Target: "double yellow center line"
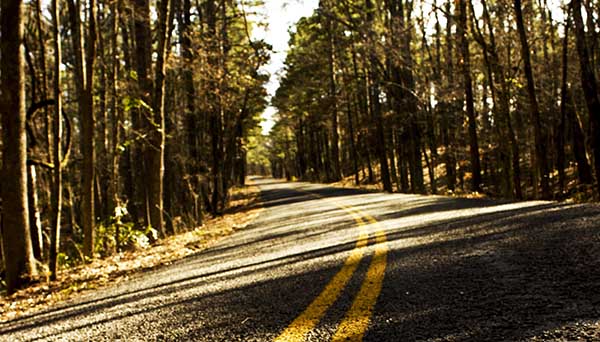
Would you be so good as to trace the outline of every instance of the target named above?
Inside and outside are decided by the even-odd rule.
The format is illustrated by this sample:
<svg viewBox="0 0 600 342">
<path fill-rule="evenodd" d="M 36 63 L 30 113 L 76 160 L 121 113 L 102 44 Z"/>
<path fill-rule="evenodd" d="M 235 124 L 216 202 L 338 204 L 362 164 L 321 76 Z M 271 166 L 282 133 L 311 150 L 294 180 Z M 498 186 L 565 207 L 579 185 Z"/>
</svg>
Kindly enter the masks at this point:
<svg viewBox="0 0 600 342">
<path fill-rule="evenodd" d="M 359 232 L 355 247 L 347 258 L 342 268 L 331 280 L 317 298 L 273 341 L 278 342 L 305 341 L 308 334 L 317 325 L 328 309 L 338 298 L 352 277 L 365 254 L 369 236 L 367 225 L 371 224 L 376 226 L 374 255 L 361 287 L 350 308 L 341 322 L 332 338 L 332 341 L 361 341 L 367 329 L 373 308 L 381 290 L 386 266 L 388 249 L 385 232 L 375 218 L 366 213 L 352 207 L 335 203 L 335 205 L 345 211 L 354 219 L 358 226 Z M 307 192 L 314 197 L 322 198 L 322 196 Z"/>
</svg>

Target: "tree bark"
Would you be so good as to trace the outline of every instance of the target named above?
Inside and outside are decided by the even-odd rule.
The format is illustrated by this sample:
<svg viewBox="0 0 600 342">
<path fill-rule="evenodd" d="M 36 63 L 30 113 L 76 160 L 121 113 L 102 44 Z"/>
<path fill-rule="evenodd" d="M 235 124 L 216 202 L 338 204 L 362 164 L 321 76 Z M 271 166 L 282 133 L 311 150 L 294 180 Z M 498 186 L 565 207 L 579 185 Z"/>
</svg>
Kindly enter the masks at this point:
<svg viewBox="0 0 600 342">
<path fill-rule="evenodd" d="M 94 180 L 95 172 L 94 167 L 95 159 L 94 134 L 95 118 L 93 104 L 93 73 L 96 50 L 95 45 L 96 40 L 95 17 L 95 0 L 90 0 L 88 12 L 89 27 L 85 51 L 82 45 L 83 38 L 80 13 L 81 7 L 79 0 L 69 0 L 68 4 L 72 43 L 75 56 L 75 80 L 81 126 L 81 152 L 83 157 L 81 186 L 82 202 L 82 225 L 84 236 L 83 252 L 85 257 L 93 259 L 95 209 L 94 205 Z"/>
<path fill-rule="evenodd" d="M 82 104 L 83 110 L 79 112 L 82 116 L 82 151 L 83 159 L 82 174 L 82 222 L 84 237 L 83 251 L 86 258 L 94 258 L 95 223 L 94 185 L 95 177 L 95 145 L 94 136 L 95 120 L 93 91 L 94 69 L 96 54 L 96 42 L 97 38 L 96 25 L 96 4 L 95 0 L 89 0 L 88 9 L 88 32 L 86 45 L 85 82 L 85 89 Z"/>
<path fill-rule="evenodd" d="M 385 138 L 383 126 L 384 125 L 379 96 L 380 96 L 380 89 L 379 76 L 377 73 L 378 64 L 377 57 L 375 50 L 376 39 L 374 39 L 373 24 L 375 9 L 372 0 L 366 0 L 367 22 L 370 48 L 369 49 L 369 106 L 371 113 L 371 118 L 374 125 L 375 125 L 374 140 L 376 151 L 380 164 L 380 173 L 384 191 L 392 192 L 392 187 L 387 156 L 385 150 Z"/>
<path fill-rule="evenodd" d="M 524 70 L 527 83 L 527 90 L 529 97 L 529 109 L 534 130 L 535 152 L 535 161 L 536 167 L 540 175 L 541 191 L 541 197 L 544 199 L 551 199 L 551 190 L 549 184 L 549 174 L 547 162 L 547 151 L 545 139 L 543 136 L 540 115 L 531 63 L 530 50 L 525 29 L 522 12 L 521 0 L 514 0 L 514 7 L 521 48 L 521 53 L 524 64 Z"/>
<path fill-rule="evenodd" d="M 112 211 L 116 206 L 120 205 L 119 194 L 119 186 L 120 182 L 119 175 L 119 162 L 121 153 L 120 149 L 121 131 L 120 124 L 122 120 L 120 108 L 118 104 L 118 78 L 119 68 L 118 41 L 119 25 L 118 27 L 119 15 L 118 1 L 114 1 L 111 5 L 111 18 L 110 22 L 112 35 L 110 40 L 111 60 L 111 65 L 109 73 L 110 92 L 111 100 L 111 133 L 112 137 L 111 152 L 111 162 L 110 189 L 109 200 L 112 204 L 108 206 Z M 115 236 L 117 248 L 119 244 L 119 236 L 117 231 Z"/>
<path fill-rule="evenodd" d="M 587 107 L 589 113 L 590 135 L 590 144 L 592 148 L 594 159 L 594 164 L 597 186 L 597 196 L 600 196 L 600 99 L 598 93 L 598 87 L 597 82 L 592 64 L 590 60 L 590 54 L 587 45 L 584 26 L 581 14 L 581 0 L 572 0 L 573 12 L 573 17 L 575 25 L 575 30 L 577 49 L 580 63 L 581 81 L 582 86 Z M 588 11 L 588 17 L 590 16 Z"/>
<path fill-rule="evenodd" d="M 441 116 L 441 141 L 445 149 L 444 154 L 444 159 L 445 165 L 447 190 L 452 193 L 455 189 L 456 181 L 456 166 L 455 147 L 453 143 L 455 136 L 455 120 L 453 111 L 449 109 L 453 108 L 453 100 L 448 100 L 448 102 L 441 104 L 449 108 L 441 108 L 440 118 Z M 454 57 L 453 55 L 454 47 L 452 35 L 452 25 L 454 21 L 454 17 L 451 12 L 451 0 L 448 0 L 445 5 L 446 21 L 446 52 L 445 61 L 447 66 L 446 73 L 446 83 L 444 89 L 447 95 L 451 94 L 454 86 Z M 451 107 L 447 105 L 452 104 Z"/>
<path fill-rule="evenodd" d="M 163 180 L 164 176 L 165 114 L 165 100 L 164 96 L 165 86 L 165 68 L 167 45 L 169 10 L 169 0 L 160 0 L 158 4 L 158 18 L 157 29 L 158 33 L 157 58 L 155 69 L 153 107 L 153 112 L 148 123 L 150 148 L 146 149 L 146 158 L 148 167 L 149 195 L 147 199 L 148 203 L 150 222 L 151 226 L 158 231 L 160 238 L 165 236 L 163 216 Z"/>
<path fill-rule="evenodd" d="M 0 69 L 0 110 L 2 115 L 3 161 L 0 195 L 2 202 L 2 239 L 6 270 L 6 280 L 7 290 L 10 294 L 36 277 L 37 273 L 30 237 L 27 194 L 26 139 L 25 84 L 24 79 L 23 44 L 23 16 L 21 0 L 1 0 L 0 11 L 0 54 L 2 61 Z"/>
<path fill-rule="evenodd" d="M 30 230 L 32 245 L 33 256 L 39 261 L 43 261 L 43 245 L 42 226 L 40 213 L 38 209 L 38 193 L 36 188 L 37 184 L 37 180 L 36 167 L 33 165 L 28 165 L 28 194 L 29 214 Z"/>
<path fill-rule="evenodd" d="M 467 36 L 467 8 L 465 0 L 459 0 L 459 17 L 457 29 L 457 33 L 459 37 L 461 46 L 460 50 L 462 59 L 460 63 L 462 67 L 464 94 L 465 92 L 466 111 L 468 122 L 470 157 L 472 177 L 472 190 L 476 192 L 481 192 L 481 169 L 479 151 L 479 146 L 477 134 L 477 118 L 474 108 L 474 104 L 470 60 L 469 44 Z"/>
<path fill-rule="evenodd" d="M 557 165 L 559 177 L 559 188 L 560 194 L 563 194 L 565 190 L 565 177 L 566 179 L 565 170 L 565 134 L 567 102 L 567 91 L 568 83 L 567 85 L 568 69 L 568 43 L 570 20 L 570 10 L 567 10 L 564 28 L 564 33 L 561 56 L 562 60 L 561 69 L 561 89 L 560 110 L 560 114 L 556 137 L 557 137 L 556 143 L 557 155 Z"/>
<path fill-rule="evenodd" d="M 52 215 L 51 222 L 51 233 L 49 253 L 49 260 L 50 280 L 56 280 L 57 276 L 57 259 L 60 248 L 61 215 L 62 205 L 62 167 L 61 163 L 62 155 L 62 124 L 61 120 L 62 106 L 62 94 L 60 72 L 60 66 L 62 61 L 61 48 L 60 25 L 60 13 L 58 5 L 58 0 L 52 0 L 52 7 L 53 29 L 54 51 L 54 85 L 55 113 L 53 123 L 53 161 L 54 165 L 51 198 Z"/>
<path fill-rule="evenodd" d="M 134 25 L 136 72 L 137 72 L 139 105 L 137 105 L 136 112 L 132 113 L 134 129 L 140 130 L 139 134 L 147 135 L 148 139 L 139 143 L 133 154 L 135 181 L 134 188 L 138 213 L 142 214 L 145 226 L 152 225 L 152 221 L 150 217 L 151 187 L 156 184 L 149 185 L 156 180 L 151 178 L 153 171 L 150 158 L 153 154 L 147 150 L 159 148 L 151 143 L 154 136 L 151 131 L 156 129 L 155 125 L 152 105 L 153 85 L 151 75 L 152 60 L 151 58 L 152 52 L 150 20 L 150 7 L 149 0 L 134 0 L 134 8 L 135 20 Z"/>
<path fill-rule="evenodd" d="M 335 54 L 335 24 L 331 18 L 331 14 L 327 13 L 326 16 L 326 25 L 328 36 L 328 64 L 329 86 L 329 93 L 331 116 L 331 148 L 332 170 L 332 177 L 331 181 L 337 181 L 341 179 L 342 175 L 341 171 L 339 145 L 338 111 L 337 90 L 335 70 L 336 57 Z M 328 11 L 329 7 L 325 7 L 325 11 Z"/>
</svg>

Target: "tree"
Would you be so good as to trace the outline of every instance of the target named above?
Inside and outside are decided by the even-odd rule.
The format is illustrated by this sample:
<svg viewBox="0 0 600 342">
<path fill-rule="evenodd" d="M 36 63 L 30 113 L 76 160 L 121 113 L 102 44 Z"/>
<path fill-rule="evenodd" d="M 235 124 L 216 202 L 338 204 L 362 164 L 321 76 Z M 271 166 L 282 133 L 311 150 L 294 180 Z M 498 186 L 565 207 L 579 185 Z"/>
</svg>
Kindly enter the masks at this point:
<svg viewBox="0 0 600 342">
<path fill-rule="evenodd" d="M 58 255 L 60 248 L 61 217 L 63 188 L 62 185 L 63 180 L 62 167 L 62 122 L 61 118 L 62 110 L 62 88 L 60 70 L 60 65 L 62 60 L 60 32 L 60 12 L 58 0 L 52 0 L 52 7 L 53 31 L 54 53 L 54 82 L 55 114 L 52 122 L 53 126 L 53 168 L 52 197 L 51 201 L 52 207 L 51 228 L 51 232 L 49 256 L 49 262 L 50 278 L 53 280 L 57 279 Z"/>
<path fill-rule="evenodd" d="M 365 0 L 366 8 L 366 24 L 369 62 L 368 65 L 368 89 L 369 109 L 372 121 L 375 128 L 373 132 L 373 140 L 375 144 L 375 148 L 379 159 L 381 171 L 381 179 L 384 191 L 392 192 L 392 187 L 388 163 L 385 146 L 384 124 L 381 110 L 380 93 L 380 78 L 378 74 L 379 64 L 378 58 L 376 52 L 376 41 L 374 29 L 374 24 L 375 8 L 372 0 Z"/>
<path fill-rule="evenodd" d="M 11 192 L 3 196 L 5 233 L 15 235 L 27 222 L 15 223 L 19 216 L 20 194 L 30 188 L 29 214 L 36 243 L 34 255 L 41 261 L 46 256 L 54 279 L 62 261 L 83 262 L 96 255 L 105 256 L 133 244 L 132 236 L 145 235 L 152 241 L 167 234 L 199 225 L 205 210 L 218 214 L 227 207 L 228 193 L 233 185 L 244 183 L 248 138 L 258 134 L 259 116 L 267 103 L 265 85 L 269 77 L 259 70 L 268 60 L 269 45 L 251 38 L 253 23 L 246 18 L 247 1 L 134 1 L 99 2 L 95 0 L 67 0 L 63 12 L 56 0 L 51 11 L 52 22 L 44 21 L 38 0 L 23 5 L 36 11 L 23 38 L 7 39 L 17 31 L 2 33 L 3 54 L 14 51 L 0 60 L 5 87 L 13 94 L 23 87 L 29 92 L 2 101 L 2 118 L 12 122 L 1 126 L 3 134 L 10 134 L 10 143 L 4 143 L 3 165 L 14 164 L 22 124 L 28 138 L 27 155 L 29 185 L 21 185 L 13 175 L 21 170 L 17 168 L 3 168 L 15 180 L 2 189 Z M 27 256 L 19 242 L 32 239 L 19 235 L 4 240 L 19 257 L 8 259 L 7 263 L 18 262 L 24 275 Z M 21 42 L 25 42 L 26 67 L 13 65 Z M 66 168 L 72 140 L 81 144 L 72 167 Z M 17 100 L 26 111 L 25 118 L 14 118 Z M 50 236 L 48 256 L 43 251 L 45 234 Z M 16 29 L 17 15 L 3 17 Z M 15 14 L 15 4 L 6 2 L 6 13 Z M 10 280 L 13 287 L 17 286 L 13 271 Z M 76 117 L 77 127 L 71 127 L 71 117 Z M 28 71 L 28 77 L 14 75 Z M 172 25 L 176 17 L 180 25 Z"/>
<path fill-rule="evenodd" d="M 590 54 L 587 45 L 585 31 L 581 13 L 581 0 L 572 0 L 573 12 L 573 17 L 575 25 L 575 30 L 577 50 L 579 56 L 581 77 L 581 82 L 587 107 L 589 114 L 591 144 L 594 155 L 594 163 L 597 185 L 597 192 L 600 196 L 600 103 L 600 99 L 598 93 L 598 87 L 595 75 L 590 59 Z M 588 12 L 588 17 L 591 15 Z"/>
<path fill-rule="evenodd" d="M 26 118 L 25 107 L 25 92 L 23 50 L 23 21 L 22 2 L 18 0 L 2 0 L 0 10 L 0 55 L 2 61 L 0 71 L 0 83 L 2 126 L 3 149 L 2 154 L 2 180 L 0 196 L 2 200 L 2 238 L 4 258 L 6 269 L 6 281 L 8 293 L 12 293 L 18 288 L 26 284 L 38 275 L 33 255 L 29 227 L 29 222 L 27 198 L 27 173 L 26 160 L 27 156 L 25 122 Z"/>
<path fill-rule="evenodd" d="M 473 191 L 477 192 L 481 191 L 481 171 L 479 151 L 479 145 L 477 135 L 477 128 L 476 115 L 473 102 L 473 93 L 471 73 L 470 60 L 469 44 L 467 36 L 467 8 L 465 0 L 458 0 L 459 7 L 458 34 L 460 41 L 460 47 L 461 59 L 460 64 L 462 68 L 463 81 L 465 96 L 466 110 L 468 119 L 471 163 L 472 179 L 472 185 Z"/>
<path fill-rule="evenodd" d="M 540 114 L 531 63 L 530 48 L 526 34 L 522 11 L 521 0 L 514 0 L 514 6 L 515 16 L 521 49 L 521 53 L 524 65 L 524 71 L 527 83 L 527 90 L 529 98 L 529 110 L 534 130 L 535 150 L 535 157 L 536 169 L 540 176 L 541 190 L 541 198 L 550 200 L 551 196 L 549 181 L 549 174 L 547 162 L 547 151 L 546 144 L 541 125 Z"/>
<path fill-rule="evenodd" d="M 163 191 L 165 136 L 165 66 L 167 55 L 167 47 L 168 29 L 171 25 L 169 11 L 170 0 L 161 0 L 158 4 L 158 34 L 157 57 L 154 81 L 153 114 L 148 120 L 148 126 L 150 130 L 150 148 L 145 149 L 148 154 L 147 159 L 149 170 L 149 191 L 148 206 L 150 211 L 149 215 L 151 224 L 159 233 L 161 237 L 165 236 L 163 217 Z"/>
<path fill-rule="evenodd" d="M 167 23 L 169 6 L 167 0 L 159 2 L 157 59 L 154 83 L 151 77 L 152 63 L 152 53 L 150 23 L 150 5 L 148 0 L 135 0 L 135 31 L 136 43 L 137 76 L 139 83 L 139 102 L 137 117 L 139 128 L 147 137 L 147 142 L 141 148 L 141 155 L 138 160 L 142 159 L 143 165 L 142 172 L 143 178 L 138 180 L 137 187 L 141 198 L 137 201 L 145 207 L 144 214 L 147 224 L 157 230 L 161 237 L 165 235 L 163 224 L 163 202 L 162 198 L 164 167 L 164 130 L 165 126 L 164 113 L 164 64 L 166 51 Z M 147 187 L 143 182 L 147 181 Z"/>
<path fill-rule="evenodd" d="M 96 54 L 96 42 L 97 38 L 96 25 L 96 0 L 89 0 L 88 13 L 89 26 L 84 50 L 83 43 L 83 36 L 81 31 L 80 2 L 76 0 L 68 0 L 69 18 L 72 33 L 71 37 L 75 59 L 76 86 L 78 98 L 79 115 L 81 119 L 81 150 L 83 159 L 81 183 L 82 197 L 82 223 L 84 235 L 84 243 L 83 250 L 86 258 L 93 258 L 94 250 L 94 233 L 95 217 L 94 192 L 95 166 L 95 148 L 94 133 L 95 121 L 93 88 L 94 82 L 94 69 Z"/>
</svg>

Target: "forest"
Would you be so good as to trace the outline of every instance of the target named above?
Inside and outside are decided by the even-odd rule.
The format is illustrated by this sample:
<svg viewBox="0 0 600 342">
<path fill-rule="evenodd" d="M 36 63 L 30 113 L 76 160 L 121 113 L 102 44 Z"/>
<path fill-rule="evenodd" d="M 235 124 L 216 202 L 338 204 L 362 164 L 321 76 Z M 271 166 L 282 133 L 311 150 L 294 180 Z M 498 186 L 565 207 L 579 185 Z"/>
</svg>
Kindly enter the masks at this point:
<svg viewBox="0 0 600 342">
<path fill-rule="evenodd" d="M 2 278 L 8 293 L 46 277 L 56 280 L 57 270 L 75 260 L 80 263 L 121 251 L 132 244 L 151 243 L 201 224 L 207 215 L 222 215 L 233 186 L 243 185 L 247 174 L 266 174 L 290 180 L 334 182 L 349 178 L 355 185 L 377 184 L 385 191 L 424 194 L 471 194 L 510 199 L 597 200 L 600 193 L 600 96 L 597 83 L 600 70 L 600 4 L 589 0 L 554 1 L 546 0 L 322 0 L 312 16 L 301 19 L 291 31 L 290 48 L 277 92 L 271 99 L 265 89 L 270 77 L 262 68 L 270 61 L 271 47 L 263 40 L 252 39 L 252 31 L 257 25 L 250 13 L 262 3 L 257 0 L 56 0 L 0 0 L 0 50 L 2 169 L 0 188 L 3 266 Z M 268 135 L 261 134 L 261 115 L 269 104 L 276 108 L 275 124 Z"/>
<path fill-rule="evenodd" d="M 253 26 L 248 17 L 254 1 L 126 0 L 53 0 L 48 3 L 41 1 L 2 0 L 1 17 L 2 168 L 1 185 L 3 277 L 8 293 L 30 282 L 46 278 L 56 279 L 58 269 L 74 260 L 80 262 L 119 251 L 132 244 L 149 243 L 192 227 L 201 226 L 204 214 L 220 215 L 228 200 L 229 188 L 244 183 L 246 150 L 245 141 L 260 130 L 260 115 L 267 103 L 264 85 L 269 77 L 259 69 L 269 61 L 269 45 L 250 36 Z"/>
<path fill-rule="evenodd" d="M 504 0 L 434 0 L 430 1 L 398 0 L 375 1 L 322 0 L 313 16 L 301 20 L 292 35 L 281 85 L 272 101 L 278 112 L 277 122 L 267 141 L 272 171 L 275 176 L 325 182 L 336 182 L 346 178 L 355 184 L 379 184 L 383 190 L 422 194 L 477 194 L 510 199 L 591 199 L 599 194 L 600 158 L 600 106 L 597 79 L 600 69 L 599 26 L 600 5 L 594 1 Z"/>
</svg>

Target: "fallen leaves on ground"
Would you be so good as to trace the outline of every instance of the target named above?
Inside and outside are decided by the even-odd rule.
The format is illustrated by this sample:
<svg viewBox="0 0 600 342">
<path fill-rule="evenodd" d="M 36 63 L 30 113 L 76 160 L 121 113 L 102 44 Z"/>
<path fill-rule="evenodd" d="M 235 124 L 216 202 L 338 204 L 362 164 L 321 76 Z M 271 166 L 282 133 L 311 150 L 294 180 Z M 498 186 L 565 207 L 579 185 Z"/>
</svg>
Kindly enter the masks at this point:
<svg viewBox="0 0 600 342">
<path fill-rule="evenodd" d="M 121 252 L 103 259 L 96 259 L 87 264 L 60 270 L 57 281 L 41 282 L 19 291 L 10 296 L 0 296 L 0 320 L 5 321 L 36 312 L 63 301 L 71 299 L 84 292 L 120 282 L 125 280 L 135 273 L 168 264 L 196 253 L 207 248 L 220 239 L 246 227 L 257 217 L 262 209 L 258 203 L 259 189 L 254 186 L 246 186 L 233 189 L 226 213 L 222 216 L 207 219 L 202 226 L 190 231 L 163 239 L 146 249 Z"/>
</svg>

